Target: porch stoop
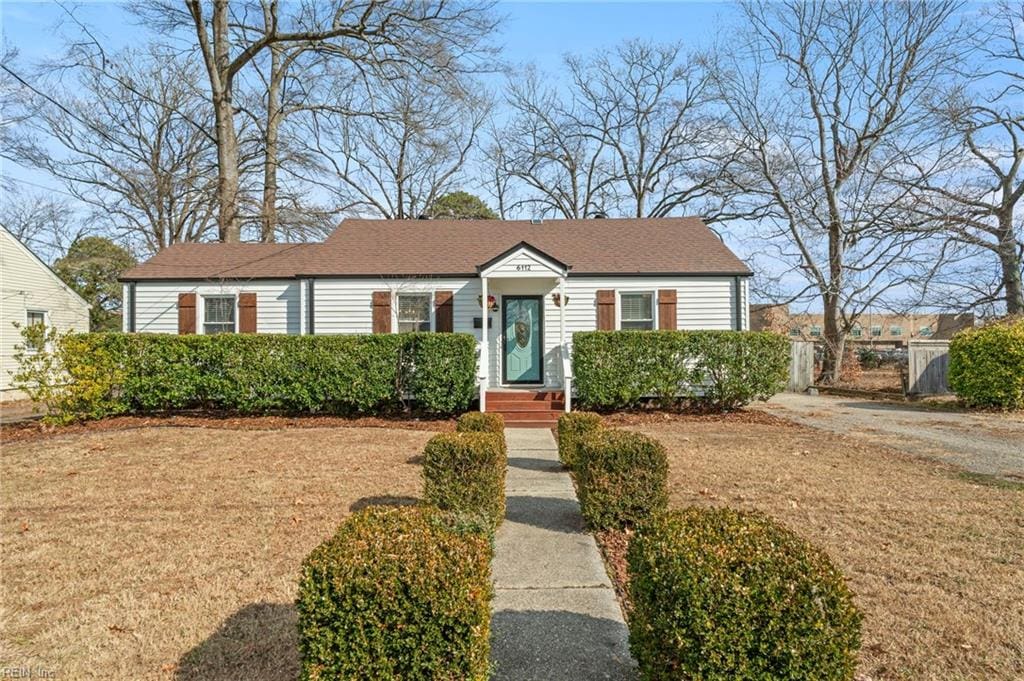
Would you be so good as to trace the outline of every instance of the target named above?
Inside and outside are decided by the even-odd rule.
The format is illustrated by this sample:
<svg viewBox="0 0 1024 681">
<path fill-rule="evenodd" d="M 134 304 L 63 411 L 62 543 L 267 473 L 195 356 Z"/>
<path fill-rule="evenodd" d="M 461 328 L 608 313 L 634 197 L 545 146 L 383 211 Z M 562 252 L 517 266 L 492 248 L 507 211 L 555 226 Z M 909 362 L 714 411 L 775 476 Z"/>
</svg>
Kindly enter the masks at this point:
<svg viewBox="0 0 1024 681">
<path fill-rule="evenodd" d="M 551 428 L 557 425 L 558 418 L 564 413 L 565 404 L 563 392 L 550 390 L 487 390 L 485 411 L 502 415 L 508 427 L 523 428 Z"/>
</svg>

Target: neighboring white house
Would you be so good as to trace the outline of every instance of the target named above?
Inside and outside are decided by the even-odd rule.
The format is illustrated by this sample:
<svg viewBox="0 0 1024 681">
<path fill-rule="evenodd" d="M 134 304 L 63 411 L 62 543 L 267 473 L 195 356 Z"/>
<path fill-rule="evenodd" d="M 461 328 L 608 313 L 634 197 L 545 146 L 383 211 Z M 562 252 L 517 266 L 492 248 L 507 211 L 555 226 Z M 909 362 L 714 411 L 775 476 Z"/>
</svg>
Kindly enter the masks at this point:
<svg viewBox="0 0 1024 681">
<path fill-rule="evenodd" d="M 325 242 L 309 244 L 182 244 L 173 246 L 123 274 L 125 331 L 172 333 L 248 332 L 306 334 L 384 333 L 412 330 L 469 332 L 479 340 L 480 384 L 486 388 L 525 387 L 557 389 L 564 387 L 573 332 L 601 329 L 748 329 L 748 269 L 699 218 L 503 221 L 473 220 L 345 220 Z"/>
<path fill-rule="evenodd" d="M 89 304 L 69 287 L 40 259 L 6 229 L 0 226 L 0 399 L 13 399 L 24 396 L 11 387 L 12 374 L 18 367 L 14 357 L 16 346 L 22 345 L 21 326 L 38 323 L 61 330 L 89 331 Z"/>
</svg>

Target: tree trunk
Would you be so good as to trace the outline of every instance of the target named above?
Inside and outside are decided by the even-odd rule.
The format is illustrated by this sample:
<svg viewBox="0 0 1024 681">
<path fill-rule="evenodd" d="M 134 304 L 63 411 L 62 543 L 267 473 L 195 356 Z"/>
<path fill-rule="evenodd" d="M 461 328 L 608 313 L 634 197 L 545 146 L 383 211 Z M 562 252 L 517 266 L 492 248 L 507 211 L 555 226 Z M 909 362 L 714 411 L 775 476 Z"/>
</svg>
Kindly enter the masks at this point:
<svg viewBox="0 0 1024 681">
<path fill-rule="evenodd" d="M 998 248 L 1002 274 L 1002 280 L 1007 314 L 1012 315 L 1024 314 L 1024 285 L 1022 285 L 1022 264 L 1014 233 L 1012 219 L 1012 213 L 1000 216 L 999 223 L 1000 242 Z"/>
<path fill-rule="evenodd" d="M 279 131 L 282 115 L 282 104 L 280 98 L 281 82 L 283 78 L 283 68 L 281 50 L 279 46 L 273 44 L 270 49 L 271 58 L 267 97 L 267 114 L 265 138 L 264 181 L 261 214 L 261 242 L 268 243 L 274 242 L 277 225 L 276 206 L 278 186 L 277 173 L 279 158 Z"/>
<path fill-rule="evenodd" d="M 842 232 L 839 224 L 837 220 L 829 226 L 829 270 L 828 289 L 823 292 L 823 331 L 824 349 L 822 367 L 818 381 L 827 385 L 836 383 L 840 375 L 845 335 L 840 322 L 840 294 L 842 290 L 844 265 L 843 261 Z"/>
<path fill-rule="evenodd" d="M 238 212 L 239 184 L 239 154 L 234 121 L 233 98 L 233 79 L 230 73 L 229 13 L 226 0 L 218 0 L 214 3 L 213 20 L 213 41 L 214 63 L 217 77 L 212 80 L 218 151 L 218 185 L 219 213 L 218 217 L 219 237 L 222 242 L 237 242 L 241 240 Z"/>
</svg>

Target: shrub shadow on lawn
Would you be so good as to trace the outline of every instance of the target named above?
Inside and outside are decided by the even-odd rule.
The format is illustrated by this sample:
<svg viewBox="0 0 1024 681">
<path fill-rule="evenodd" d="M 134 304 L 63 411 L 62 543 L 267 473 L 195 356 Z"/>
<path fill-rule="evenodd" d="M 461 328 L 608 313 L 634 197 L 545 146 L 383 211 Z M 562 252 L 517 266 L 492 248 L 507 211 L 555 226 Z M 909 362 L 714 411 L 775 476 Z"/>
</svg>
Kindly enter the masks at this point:
<svg viewBox="0 0 1024 681">
<path fill-rule="evenodd" d="M 493 614 L 491 636 L 491 658 L 494 664 L 493 681 L 532 681 L 537 678 L 552 681 L 583 681 L 593 679 L 627 680 L 636 678 L 636 668 L 628 650 L 626 625 L 620 621 L 563 610 L 525 610 L 521 611 L 500 611 Z"/>
<path fill-rule="evenodd" d="M 506 520 L 515 523 L 524 524 L 551 531 L 569 533 L 584 533 L 585 531 L 577 502 L 573 499 L 556 497 L 518 496 L 508 496 L 506 502 Z"/>
<path fill-rule="evenodd" d="M 349 508 L 350 512 L 357 512 L 372 506 L 390 506 L 394 507 L 409 506 L 419 504 L 421 500 L 415 497 L 403 496 L 380 495 L 374 496 L 362 497 L 351 504 Z"/>
<path fill-rule="evenodd" d="M 296 679 L 299 672 L 297 613 L 293 604 L 260 602 L 247 605 L 229 617 L 211 636 L 184 655 L 179 662 L 175 677 L 177 681 L 234 681 L 238 679 Z"/>
</svg>

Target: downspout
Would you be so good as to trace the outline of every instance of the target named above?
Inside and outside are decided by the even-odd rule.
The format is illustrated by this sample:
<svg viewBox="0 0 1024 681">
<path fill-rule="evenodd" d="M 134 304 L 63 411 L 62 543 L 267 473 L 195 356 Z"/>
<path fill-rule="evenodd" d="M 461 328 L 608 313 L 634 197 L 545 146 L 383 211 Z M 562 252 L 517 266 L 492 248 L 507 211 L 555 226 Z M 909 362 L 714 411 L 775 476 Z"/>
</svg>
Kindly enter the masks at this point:
<svg viewBox="0 0 1024 681">
<path fill-rule="evenodd" d="M 307 281 L 307 332 L 310 336 L 315 334 L 315 279 L 312 278 Z"/>
<path fill-rule="evenodd" d="M 742 290 L 741 277 L 735 275 L 734 279 L 735 297 L 734 305 L 735 319 L 735 330 L 739 331 L 743 331 L 742 304 L 741 298 L 742 296 Z"/>
</svg>

